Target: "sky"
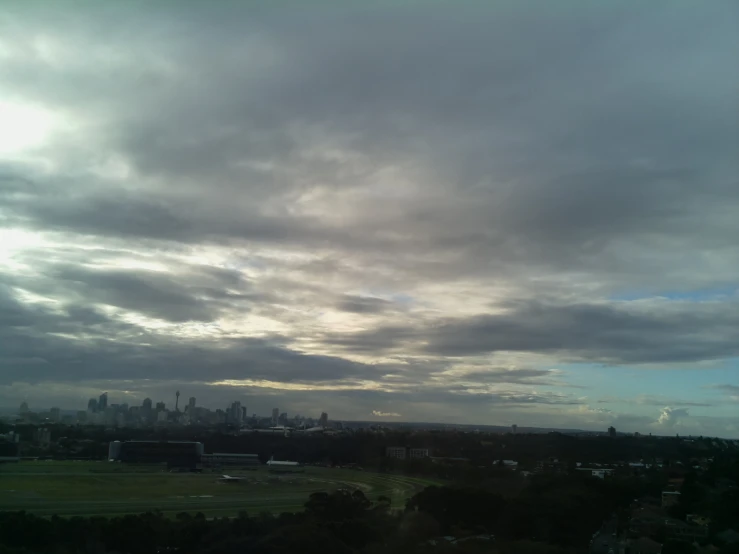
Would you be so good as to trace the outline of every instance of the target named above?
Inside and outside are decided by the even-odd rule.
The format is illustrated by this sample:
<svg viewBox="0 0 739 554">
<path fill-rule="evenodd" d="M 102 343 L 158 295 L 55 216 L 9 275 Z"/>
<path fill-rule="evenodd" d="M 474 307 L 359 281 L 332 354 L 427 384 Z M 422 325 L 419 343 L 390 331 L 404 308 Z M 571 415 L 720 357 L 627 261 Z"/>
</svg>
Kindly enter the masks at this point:
<svg viewBox="0 0 739 554">
<path fill-rule="evenodd" d="M 289 414 L 335 419 L 437 422 L 572 428 L 739 437 L 739 7 L 735 1 L 629 0 L 618 2 L 520 0 L 247 2 L 45 2 L 0 0 L 0 401 L 0 405 L 84 409 L 88 398 L 108 390 L 111 403 L 139 404 L 146 396 L 173 404 L 175 390 L 214 410 L 238 399 L 251 412 L 268 414 L 275 405 Z"/>
</svg>

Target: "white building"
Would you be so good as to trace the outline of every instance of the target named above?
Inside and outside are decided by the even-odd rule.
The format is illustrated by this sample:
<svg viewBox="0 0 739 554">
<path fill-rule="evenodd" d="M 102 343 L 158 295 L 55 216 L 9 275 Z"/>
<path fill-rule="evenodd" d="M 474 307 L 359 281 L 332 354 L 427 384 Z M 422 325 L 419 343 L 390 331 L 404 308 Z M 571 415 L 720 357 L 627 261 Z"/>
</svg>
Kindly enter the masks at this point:
<svg viewBox="0 0 739 554">
<path fill-rule="evenodd" d="M 284 461 L 274 460 L 273 456 L 267 461 L 267 465 L 271 467 L 273 466 L 278 467 L 296 467 L 300 465 L 299 462 L 293 461 Z"/>
<path fill-rule="evenodd" d="M 411 459 L 417 459 L 426 458 L 430 457 L 430 453 L 429 449 L 425 448 L 409 448 L 408 451 L 408 457 Z"/>
<path fill-rule="evenodd" d="M 407 449 L 404 447 L 386 447 L 386 457 L 389 457 L 399 459 L 407 459 Z"/>
</svg>

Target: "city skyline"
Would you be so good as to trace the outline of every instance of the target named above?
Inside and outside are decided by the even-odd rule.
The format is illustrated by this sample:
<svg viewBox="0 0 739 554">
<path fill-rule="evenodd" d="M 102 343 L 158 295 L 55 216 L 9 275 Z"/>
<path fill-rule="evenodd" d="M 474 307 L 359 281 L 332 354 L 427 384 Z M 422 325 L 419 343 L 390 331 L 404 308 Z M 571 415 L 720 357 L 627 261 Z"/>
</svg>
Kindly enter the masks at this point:
<svg viewBox="0 0 739 554">
<path fill-rule="evenodd" d="M 183 408 L 193 395 L 202 406 L 223 407 L 237 398 L 253 412 L 330 413 L 332 418 L 591 429 L 739 437 L 739 175 L 736 93 L 739 83 L 734 1 L 688 2 L 551 2 L 310 3 L 289 0 L 260 7 L 249 2 L 179 3 L 152 8 L 132 2 L 99 2 L 92 6 L 8 2 L 0 27 L 0 405 L 82 406 L 105 390 L 120 402 L 150 399 Z"/>
</svg>

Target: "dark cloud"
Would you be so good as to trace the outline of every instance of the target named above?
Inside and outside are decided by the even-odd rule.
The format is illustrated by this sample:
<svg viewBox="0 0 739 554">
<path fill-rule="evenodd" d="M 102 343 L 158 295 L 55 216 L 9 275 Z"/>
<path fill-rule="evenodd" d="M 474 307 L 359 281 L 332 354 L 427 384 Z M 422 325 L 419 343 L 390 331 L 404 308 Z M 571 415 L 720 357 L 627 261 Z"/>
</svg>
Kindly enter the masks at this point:
<svg viewBox="0 0 739 554">
<path fill-rule="evenodd" d="M 562 384 L 556 380 L 559 376 L 559 372 L 552 370 L 528 369 L 513 369 L 509 370 L 475 371 L 463 374 L 462 379 L 474 382 L 487 383 L 512 383 L 534 385 L 545 385 L 549 386 Z"/>
<path fill-rule="evenodd" d="M 410 8 L 368 13 L 363 10 L 300 12 L 292 18 L 277 10 L 232 20 L 222 15 L 239 7 L 221 8 L 196 20 L 184 9 L 163 35 L 157 18 L 131 10 L 113 11 L 159 49 L 156 57 L 135 58 L 139 65 L 119 67 L 124 83 L 101 94 L 99 72 L 92 64 L 71 89 L 68 77 L 39 56 L 24 60 L 11 82 L 27 95 L 39 95 L 75 110 L 98 110 L 118 119 L 103 143 L 124 154 L 140 175 L 167 177 L 146 188 L 99 194 L 92 185 L 68 202 L 41 199 L 18 210 L 42 225 L 96 234 L 148 237 L 182 241 L 243 239 L 251 241 L 334 245 L 454 257 L 454 264 L 434 268 L 449 277 L 493 269 L 498 275 L 528 273 L 538 266 L 602 274 L 638 274 L 642 282 L 653 271 L 649 259 L 629 262 L 640 248 L 661 248 L 663 265 L 683 263 L 669 255 L 678 235 L 680 258 L 688 244 L 697 252 L 731 247 L 738 197 L 733 164 L 715 162 L 737 145 L 728 97 L 735 73 L 722 54 L 732 43 L 719 1 L 709 10 L 630 4 L 628 10 L 603 7 L 565 17 L 542 4 L 537 11 L 514 8 L 480 9 L 465 17 L 441 7 L 420 11 Z M 267 212 L 264 206 L 292 201 L 316 189 L 336 195 L 360 194 L 361 208 L 347 227 L 281 210 Z M 411 170 L 430 194 L 394 197 L 392 210 L 383 196 L 364 196 L 363 191 L 383 180 L 382 165 Z M 91 40 L 100 13 L 91 12 L 72 26 L 84 39 Z M 137 52 L 122 33 L 108 38 L 123 51 Z M 688 64 L 677 52 L 713 60 L 713 64 Z M 42 82 L 31 79 L 27 65 L 45 69 Z M 415 255 L 400 265 L 413 264 L 416 276 L 425 266 Z M 694 30 L 719 25 L 709 36 Z M 326 155 L 319 148 L 347 151 Z M 694 216 L 711 210 L 710 220 Z"/>
<path fill-rule="evenodd" d="M 73 307 L 58 313 L 47 310 L 24 306 L 5 295 L 0 300 L 4 309 L 0 327 L 0 343 L 4 344 L 0 362 L 0 383 L 7 384 L 15 382 L 71 381 L 128 379 L 143 380 L 151 378 L 189 381 L 246 380 L 267 380 L 275 382 L 310 382 L 357 378 L 375 379 L 391 368 L 384 366 L 375 367 L 331 356 L 306 355 L 289 348 L 281 337 L 262 339 L 224 337 L 217 342 L 195 338 L 162 337 L 147 333 L 137 327 L 117 322 L 89 309 Z M 45 363 L 28 368 L 28 361 L 41 359 Z"/>
<path fill-rule="evenodd" d="M 428 354 L 461 357 L 503 351 L 554 353 L 572 360 L 625 364 L 682 362 L 730 357 L 738 354 L 739 320 L 734 303 L 652 302 L 634 306 L 618 302 L 591 304 L 574 303 L 565 305 L 529 301 L 507 302 L 505 313 L 437 322 L 433 326 L 379 328 L 352 334 L 332 335 L 326 339 L 327 343 L 352 351 L 406 349 L 415 347 Z"/>
<path fill-rule="evenodd" d="M 725 384 L 719 384 L 721 385 L 716 385 L 712 387 L 710 388 L 712 388 L 723 391 L 724 392 L 736 394 L 739 393 L 739 385 Z"/>
<path fill-rule="evenodd" d="M 169 276 L 153 272 L 144 272 L 88 270 L 77 267 L 62 269 L 54 273 L 52 277 L 67 283 L 90 302 L 115 306 L 154 317 L 171 321 L 212 321 L 217 313 L 203 300 L 184 293 L 180 283 Z"/>
</svg>

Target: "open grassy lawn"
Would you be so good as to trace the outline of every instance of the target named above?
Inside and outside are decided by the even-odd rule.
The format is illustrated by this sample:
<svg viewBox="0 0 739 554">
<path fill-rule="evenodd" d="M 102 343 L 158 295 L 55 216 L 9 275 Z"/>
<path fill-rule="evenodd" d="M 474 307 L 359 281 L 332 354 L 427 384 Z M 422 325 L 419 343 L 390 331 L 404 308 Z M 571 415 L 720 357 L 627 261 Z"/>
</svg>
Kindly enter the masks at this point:
<svg viewBox="0 0 739 554">
<path fill-rule="evenodd" d="M 360 488 L 372 501 L 381 495 L 391 497 L 393 507 L 402 507 L 407 498 L 435 481 L 426 479 L 341 469 L 306 467 L 304 473 L 275 475 L 262 468 L 255 471 L 241 471 L 236 468 L 225 469 L 224 473 L 244 477 L 243 482 L 223 484 L 218 482 L 221 473 L 169 473 L 159 466 L 141 466 L 102 462 L 24 462 L 17 464 L 0 465 L 0 510 L 24 510 L 41 515 L 116 515 L 156 510 L 172 515 L 183 511 L 202 512 L 208 516 L 234 515 L 242 510 L 255 514 L 263 511 L 280 512 L 301 510 L 310 493 L 317 491 L 330 491 L 339 488 Z"/>
</svg>

